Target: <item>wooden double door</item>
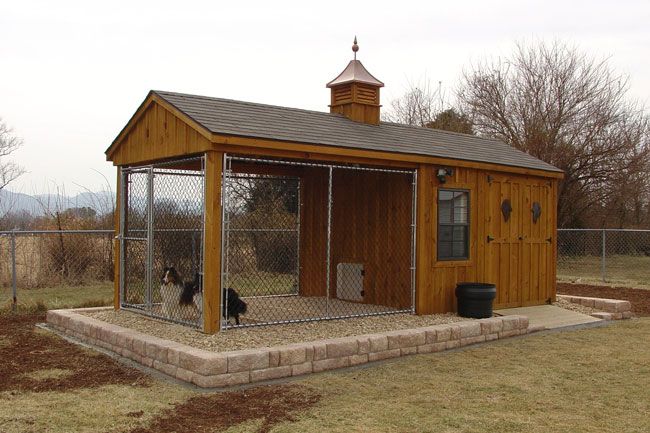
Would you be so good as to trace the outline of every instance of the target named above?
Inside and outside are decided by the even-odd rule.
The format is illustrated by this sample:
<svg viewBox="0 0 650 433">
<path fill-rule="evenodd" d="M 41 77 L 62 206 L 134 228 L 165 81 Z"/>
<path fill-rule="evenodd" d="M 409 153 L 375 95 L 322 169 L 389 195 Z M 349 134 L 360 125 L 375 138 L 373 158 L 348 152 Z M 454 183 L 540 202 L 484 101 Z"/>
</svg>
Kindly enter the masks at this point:
<svg viewBox="0 0 650 433">
<path fill-rule="evenodd" d="M 497 285 L 497 297 L 495 301 L 495 308 L 502 308 L 544 304 L 555 298 L 555 272 L 554 241 L 556 204 L 553 184 L 544 179 L 531 177 L 488 173 L 479 176 L 478 240 L 479 254 L 478 270 L 483 280 Z"/>
</svg>

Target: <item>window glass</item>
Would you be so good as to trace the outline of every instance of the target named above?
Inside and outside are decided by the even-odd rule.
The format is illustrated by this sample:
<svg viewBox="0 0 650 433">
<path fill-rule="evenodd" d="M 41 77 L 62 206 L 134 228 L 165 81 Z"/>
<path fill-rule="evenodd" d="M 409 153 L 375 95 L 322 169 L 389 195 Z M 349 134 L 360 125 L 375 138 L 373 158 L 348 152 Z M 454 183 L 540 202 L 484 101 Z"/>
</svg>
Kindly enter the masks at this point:
<svg viewBox="0 0 650 433">
<path fill-rule="evenodd" d="M 453 202 L 453 193 L 450 191 L 439 191 L 439 201 L 438 205 L 439 213 L 439 221 L 445 224 L 449 224 L 452 222 Z"/>
<path fill-rule="evenodd" d="M 438 192 L 438 233 L 437 256 L 438 260 L 448 260 L 469 259 L 469 192 L 460 190 L 450 190 L 440 189 Z"/>
</svg>

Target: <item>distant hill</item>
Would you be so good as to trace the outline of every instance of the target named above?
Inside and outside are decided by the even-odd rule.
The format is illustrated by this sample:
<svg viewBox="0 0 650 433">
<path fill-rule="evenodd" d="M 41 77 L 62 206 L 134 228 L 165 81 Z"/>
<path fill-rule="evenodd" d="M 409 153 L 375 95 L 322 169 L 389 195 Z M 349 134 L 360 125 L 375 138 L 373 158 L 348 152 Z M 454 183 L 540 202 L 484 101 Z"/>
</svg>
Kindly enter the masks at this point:
<svg viewBox="0 0 650 433">
<path fill-rule="evenodd" d="M 43 215 L 45 209 L 56 210 L 56 209 L 65 210 L 71 208 L 84 207 L 88 207 L 93 209 L 99 213 L 103 213 L 111 210 L 116 198 L 113 193 L 108 191 L 92 192 L 84 192 L 71 196 L 59 196 L 55 194 L 49 194 L 31 195 L 14 192 L 4 189 L 0 191 L 0 213 L 10 212 L 15 213 L 25 211 L 35 216 Z"/>
</svg>

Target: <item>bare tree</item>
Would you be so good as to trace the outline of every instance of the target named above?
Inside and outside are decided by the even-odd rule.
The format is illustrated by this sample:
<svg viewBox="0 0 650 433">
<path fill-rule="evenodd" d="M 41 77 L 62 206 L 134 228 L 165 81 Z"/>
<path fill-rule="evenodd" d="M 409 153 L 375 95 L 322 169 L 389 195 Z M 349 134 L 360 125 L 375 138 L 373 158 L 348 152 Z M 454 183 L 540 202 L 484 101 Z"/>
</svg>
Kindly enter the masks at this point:
<svg viewBox="0 0 650 433">
<path fill-rule="evenodd" d="M 10 183 L 24 173 L 24 169 L 18 165 L 11 161 L 7 161 L 4 159 L 22 145 L 22 139 L 14 135 L 12 129 L 8 127 L 6 123 L 0 118 L 0 191 Z"/>
<path fill-rule="evenodd" d="M 438 113 L 433 120 L 425 125 L 426 127 L 448 131 L 469 134 L 474 134 L 473 126 L 470 120 L 466 115 L 458 113 L 456 109 L 450 108 Z"/>
<path fill-rule="evenodd" d="M 391 108 L 383 116 L 384 120 L 404 124 L 461 133 L 474 134 L 470 119 L 455 108 L 446 103 L 442 88 L 441 81 L 434 91 L 429 81 L 425 81 L 423 85 L 410 86 L 409 90 L 403 95 L 390 103 Z"/>
<path fill-rule="evenodd" d="M 649 172 L 650 143 L 648 118 L 643 109 L 628 99 L 628 78 L 612 71 L 607 60 L 594 60 L 574 48 L 557 42 L 550 44 L 541 43 L 531 46 L 518 45 L 509 59 L 487 61 L 464 73 L 457 94 L 463 113 L 468 115 L 479 134 L 500 139 L 565 171 L 565 177 L 559 186 L 559 226 L 584 226 L 588 212 L 604 207 L 617 194 L 634 189 L 620 187 L 636 179 L 646 179 Z M 627 192 L 619 201 L 632 199 Z"/>
<path fill-rule="evenodd" d="M 438 88 L 433 88 L 428 80 L 424 80 L 424 83 L 419 83 L 416 85 L 410 84 L 406 93 L 400 97 L 390 102 L 390 110 L 383 115 L 384 120 L 397 123 L 419 126 L 426 126 L 433 121 L 438 113 L 442 111 L 443 107 L 443 97 L 440 82 Z"/>
</svg>

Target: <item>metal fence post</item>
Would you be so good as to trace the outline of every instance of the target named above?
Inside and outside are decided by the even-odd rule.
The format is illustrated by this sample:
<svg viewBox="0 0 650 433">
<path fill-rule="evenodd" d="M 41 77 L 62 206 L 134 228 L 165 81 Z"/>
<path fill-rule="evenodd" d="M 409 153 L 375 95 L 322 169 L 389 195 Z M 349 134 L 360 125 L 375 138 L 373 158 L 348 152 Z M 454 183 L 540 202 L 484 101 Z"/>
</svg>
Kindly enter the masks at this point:
<svg viewBox="0 0 650 433">
<path fill-rule="evenodd" d="M 418 180 L 417 175 L 417 170 L 414 170 L 412 177 L 412 190 L 411 223 L 411 311 L 414 315 L 416 311 L 415 307 L 416 289 L 416 240 L 417 218 L 417 184 Z"/>
<path fill-rule="evenodd" d="M 329 165 L 328 184 L 327 220 L 327 231 L 326 254 L 326 317 L 330 317 L 330 301 L 331 257 L 332 217 L 333 195 L 333 167 Z"/>
<path fill-rule="evenodd" d="M 16 229 L 14 229 L 11 234 L 11 249 L 12 271 L 12 311 L 16 312 L 17 308 L 17 283 L 16 260 Z"/>
<path fill-rule="evenodd" d="M 221 202 L 221 263 L 220 304 L 220 313 L 221 319 L 220 328 L 225 331 L 228 327 L 228 322 L 223 312 L 228 310 L 228 297 L 227 288 L 230 283 L 229 269 L 230 249 L 230 218 L 229 199 L 231 176 L 231 159 L 227 153 L 224 153 L 222 165 Z"/>
<path fill-rule="evenodd" d="M 606 283 L 606 231 L 604 228 L 602 231 L 602 248 L 601 269 L 601 273 L 602 281 Z"/>
<path fill-rule="evenodd" d="M 146 265 L 145 274 L 146 272 L 146 290 L 145 294 L 147 311 L 151 312 L 153 305 L 153 298 L 152 294 L 153 284 L 153 274 L 152 274 L 154 254 L 154 180 L 154 171 L 152 167 L 150 167 L 147 172 L 147 242 Z"/>
</svg>

